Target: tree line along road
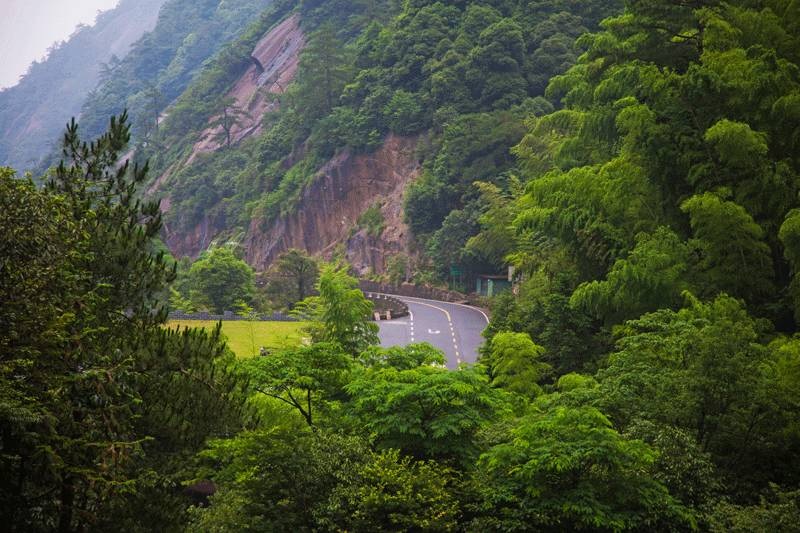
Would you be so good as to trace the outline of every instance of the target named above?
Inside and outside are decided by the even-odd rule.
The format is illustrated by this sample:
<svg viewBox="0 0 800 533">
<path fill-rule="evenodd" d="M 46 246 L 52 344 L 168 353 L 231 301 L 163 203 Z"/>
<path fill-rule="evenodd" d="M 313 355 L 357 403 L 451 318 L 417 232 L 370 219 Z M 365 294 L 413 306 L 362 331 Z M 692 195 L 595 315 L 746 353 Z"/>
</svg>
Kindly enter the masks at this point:
<svg viewBox="0 0 800 533">
<path fill-rule="evenodd" d="M 379 322 L 380 329 L 379 334 L 382 346 L 404 346 L 412 343 L 427 342 L 445 352 L 447 368 L 456 369 L 460 363 L 474 363 L 477 359 L 479 346 L 483 343 L 482 332 L 488 324 L 489 320 L 487 315 L 479 309 L 465 305 L 411 297 L 390 295 L 408 305 L 409 315 L 401 318 Z"/>
</svg>

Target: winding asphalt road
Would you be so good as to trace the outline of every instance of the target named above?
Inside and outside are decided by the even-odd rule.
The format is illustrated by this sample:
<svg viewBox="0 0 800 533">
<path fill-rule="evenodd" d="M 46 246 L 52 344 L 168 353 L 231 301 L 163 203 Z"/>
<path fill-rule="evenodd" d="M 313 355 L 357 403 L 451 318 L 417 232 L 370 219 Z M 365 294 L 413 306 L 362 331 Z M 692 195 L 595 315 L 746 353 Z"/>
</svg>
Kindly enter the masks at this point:
<svg viewBox="0 0 800 533">
<path fill-rule="evenodd" d="M 478 348 L 484 340 L 481 334 L 486 327 L 489 320 L 485 313 L 476 308 L 464 305 L 424 299 L 393 295 L 393 297 L 407 303 L 410 313 L 408 317 L 379 322 L 380 329 L 379 334 L 382 346 L 386 347 L 398 345 L 402 346 L 420 342 L 427 342 L 445 352 L 447 368 L 456 369 L 460 363 L 474 363 L 478 355 Z"/>
</svg>

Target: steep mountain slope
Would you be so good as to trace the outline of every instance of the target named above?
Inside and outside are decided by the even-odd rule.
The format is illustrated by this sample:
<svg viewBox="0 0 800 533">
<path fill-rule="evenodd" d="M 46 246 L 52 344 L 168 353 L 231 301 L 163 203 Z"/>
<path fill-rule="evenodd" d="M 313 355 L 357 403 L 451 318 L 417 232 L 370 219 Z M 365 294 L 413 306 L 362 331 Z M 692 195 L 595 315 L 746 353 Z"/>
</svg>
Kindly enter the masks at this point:
<svg viewBox="0 0 800 533">
<path fill-rule="evenodd" d="M 346 149 L 326 163 L 304 190 L 295 210 L 269 223 L 264 219 L 253 219 L 244 243 L 248 261 L 257 268 L 263 269 L 273 262 L 279 254 L 290 248 L 304 249 L 313 254 L 327 254 L 339 243 L 347 243 L 347 256 L 354 268 L 363 274 L 371 270 L 383 272 L 387 257 L 407 250 L 409 233 L 402 216 L 402 199 L 406 186 L 420 174 L 421 167 L 415 152 L 417 139 L 389 134 L 379 149 L 370 154 L 354 154 Z M 372 206 L 379 206 L 383 223 L 381 230 L 371 236 L 366 228 L 357 228 L 360 216 Z"/>
<path fill-rule="evenodd" d="M 159 10 L 166 0 L 122 0 L 116 8 L 100 14 L 94 26 L 82 26 L 68 40 L 53 49 L 46 60 L 34 63 L 16 86 L 0 91 L 0 164 L 22 169 L 32 168 L 38 160 L 57 140 L 65 123 L 73 116 L 78 115 L 87 95 L 99 81 L 103 64 L 125 56 L 134 42 L 155 26 Z"/>
<path fill-rule="evenodd" d="M 326 255 L 342 244 L 361 272 L 383 272 L 390 255 L 410 256 L 427 276 L 446 278 L 453 268 L 471 274 L 501 269 L 501 257 L 465 253 L 465 243 L 480 232 L 481 196 L 473 183 L 482 181 L 505 190 L 518 170 L 510 149 L 522 139 L 527 119 L 552 111 L 555 104 L 544 97 L 546 81 L 574 63 L 582 48 L 577 38 L 619 7 L 616 2 L 560 0 L 514 0 L 494 6 L 468 2 L 445 3 L 425 0 L 402 4 L 386 0 L 330 2 L 284 0 L 166 0 L 153 31 L 140 39 L 123 59 L 110 62 L 103 70 L 101 83 L 82 106 L 81 127 L 87 136 L 101 132 L 109 116 L 128 108 L 134 123 L 134 142 L 128 155 L 151 163 L 153 179 L 146 192 L 163 200 L 168 242 L 175 254 L 195 257 L 217 238 L 235 238 L 244 243 L 249 261 L 263 269 L 288 246 Z M 367 233 L 361 220 L 366 215 L 377 218 Z M 340 191 L 331 197 L 327 185 Z"/>
<path fill-rule="evenodd" d="M 239 39 L 227 46 L 167 111 L 167 119 L 136 156 L 150 159 L 157 178 L 149 191 L 165 200 L 167 242 L 177 255 L 196 256 L 216 238 L 235 238 L 244 244 L 249 261 L 263 269 L 284 249 L 295 246 L 326 255 L 342 244 L 361 271 L 383 272 L 389 255 L 412 255 L 435 275 L 458 263 L 473 272 L 501 267 L 489 259 L 456 257 L 468 239 L 479 232 L 476 180 L 504 186 L 516 165 L 509 149 L 521 140 L 527 118 L 552 111 L 554 105 L 543 97 L 546 80 L 573 65 L 581 49 L 575 45 L 577 37 L 619 8 L 615 2 L 515 1 L 496 7 L 471 3 L 415 2 L 411 3 L 373 2 L 365 16 L 362 2 L 296 3 L 287 0 L 277 3 Z M 368 211 L 383 219 L 380 230 L 365 234 L 358 220 Z M 279 83 L 257 91 L 258 76 L 281 78 Z M 262 59 L 255 59 L 267 42 L 273 50 Z"/>
<path fill-rule="evenodd" d="M 296 73 L 300 51 L 305 46 L 305 38 L 299 27 L 299 16 L 295 14 L 271 29 L 256 45 L 250 56 L 253 64 L 247 69 L 226 94 L 230 106 L 241 112 L 237 120 L 231 122 L 229 132 L 233 142 L 237 142 L 250 135 L 257 135 L 261 130 L 261 119 L 265 113 L 273 111 L 277 103 L 276 97 L 284 92 Z M 223 147 L 225 141 L 221 137 L 227 124 L 210 126 L 201 133 L 201 139 L 196 143 L 190 156 L 185 164 L 190 165 L 196 156 L 201 153 L 214 151 Z M 216 119 L 218 123 L 220 116 L 212 117 Z"/>
</svg>

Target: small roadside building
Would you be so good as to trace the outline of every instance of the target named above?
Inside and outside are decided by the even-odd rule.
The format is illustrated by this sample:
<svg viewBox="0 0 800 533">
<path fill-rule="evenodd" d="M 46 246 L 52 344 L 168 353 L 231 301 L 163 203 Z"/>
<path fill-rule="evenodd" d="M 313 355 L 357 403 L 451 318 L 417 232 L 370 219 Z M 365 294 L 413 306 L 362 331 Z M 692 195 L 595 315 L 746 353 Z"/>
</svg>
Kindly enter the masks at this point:
<svg viewBox="0 0 800 533">
<path fill-rule="evenodd" d="M 512 288 L 512 283 L 509 281 L 508 276 L 500 275 L 478 275 L 476 279 L 476 293 L 481 296 L 491 297 L 505 291 L 510 291 Z"/>
</svg>

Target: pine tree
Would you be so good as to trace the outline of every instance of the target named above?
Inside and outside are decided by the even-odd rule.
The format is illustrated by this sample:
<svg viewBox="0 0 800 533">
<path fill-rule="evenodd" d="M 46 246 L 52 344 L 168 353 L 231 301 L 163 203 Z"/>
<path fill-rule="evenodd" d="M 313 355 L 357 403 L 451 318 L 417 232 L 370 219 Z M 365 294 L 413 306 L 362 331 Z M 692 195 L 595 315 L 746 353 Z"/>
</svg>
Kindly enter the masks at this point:
<svg viewBox="0 0 800 533">
<path fill-rule="evenodd" d="M 235 128 L 242 126 L 247 119 L 250 119 L 250 115 L 245 111 L 236 106 L 236 100 L 231 97 L 227 97 L 220 100 L 218 107 L 219 111 L 217 116 L 211 123 L 209 127 L 222 130 L 214 136 L 214 140 L 221 144 L 224 140 L 226 148 L 230 148 L 232 141 L 232 133 Z"/>
<path fill-rule="evenodd" d="M 153 241 L 162 226 L 158 203 L 141 201 L 136 188 L 146 179 L 147 168 L 116 161 L 131 136 L 126 114 L 111 119 L 109 131 L 90 144 L 81 140 L 74 119 L 66 129 L 63 160 L 41 191 L 28 182 L 16 182 L 7 171 L 0 179 L 0 245 L 3 274 L 0 284 L 0 348 L 0 426 L 2 434 L 0 509 L 11 531 L 79 531 L 91 526 L 101 529 L 128 525 L 174 518 L 186 504 L 172 499 L 170 486 L 186 455 L 197 449 L 210 434 L 236 426 L 235 383 L 226 370 L 227 357 L 217 331 L 209 335 L 201 331 L 164 330 L 166 287 L 176 273 L 162 252 L 154 253 Z M 146 516 L 136 512 L 136 495 L 155 494 L 158 502 Z"/>
</svg>

